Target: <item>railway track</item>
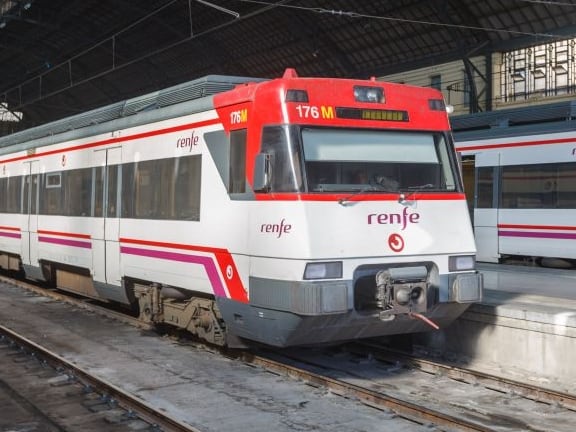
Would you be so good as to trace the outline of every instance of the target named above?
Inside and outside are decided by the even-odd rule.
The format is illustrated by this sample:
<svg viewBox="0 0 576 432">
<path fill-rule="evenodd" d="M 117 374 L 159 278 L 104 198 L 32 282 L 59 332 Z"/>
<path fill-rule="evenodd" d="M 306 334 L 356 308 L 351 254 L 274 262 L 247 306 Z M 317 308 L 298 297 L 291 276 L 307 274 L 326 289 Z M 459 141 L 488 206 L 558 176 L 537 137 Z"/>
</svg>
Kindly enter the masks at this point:
<svg viewBox="0 0 576 432">
<path fill-rule="evenodd" d="M 263 367 L 268 370 L 295 378 L 316 386 L 320 386 L 328 389 L 334 393 L 347 398 L 354 398 L 366 404 L 379 409 L 391 410 L 397 415 L 401 416 L 412 422 L 424 425 L 429 424 L 445 428 L 449 430 L 490 432 L 494 429 L 453 416 L 404 400 L 348 382 L 332 378 L 318 373 L 314 373 L 304 368 L 291 365 L 262 356 L 249 356 L 243 355 L 244 361 Z"/>
<path fill-rule="evenodd" d="M 356 343 L 335 348 L 313 349 L 294 349 L 278 351 L 263 350 L 223 352 L 214 349 L 219 355 L 224 354 L 245 363 L 278 375 L 298 380 L 312 386 L 386 412 L 387 416 L 426 428 L 434 427 L 438 430 L 476 431 L 523 430 L 532 431 L 571 430 L 569 420 L 574 414 L 576 403 L 575 396 L 450 365 L 412 357 L 387 350 L 376 344 Z M 67 296 L 63 293 L 4 278 L 0 281 L 18 285 L 39 295 L 46 296 L 107 316 L 131 325 L 146 328 L 137 319 L 107 309 L 100 305 Z M 115 395 L 119 387 L 112 386 L 112 390 L 103 388 L 102 393 Z M 148 409 L 127 404 L 126 408 L 129 412 Z M 196 430 L 192 429 L 171 429 L 170 419 L 166 419 L 166 430 Z M 188 340 L 183 340 L 182 345 L 197 344 Z M 151 423 L 160 425 L 160 421 L 150 419 Z M 70 374 L 84 376 L 83 371 Z M 125 397 L 120 391 L 117 399 Z"/>
<path fill-rule="evenodd" d="M 88 372 L 4 326 L 0 326 L 0 345 L 3 349 L 3 355 L 13 356 L 10 370 L 4 370 L 2 374 L 7 374 L 13 378 L 4 377 L 0 378 L 4 392 L 19 400 L 18 407 L 24 407 L 37 418 L 33 423 L 42 425 L 40 430 L 96 432 L 105 427 L 108 432 L 132 431 L 136 430 L 156 432 L 202 432 L 198 429 L 181 423 L 122 389 Z M 50 391 L 48 401 L 46 388 L 53 388 L 56 382 L 60 386 L 75 386 L 74 390 L 67 388 L 62 392 Z M 30 378 L 35 381 L 36 390 L 41 389 L 41 395 L 28 392 Z M 5 421 L 10 421 L 9 414 L 4 413 Z M 37 381 L 41 375 L 45 385 Z M 31 430 L 29 422 L 24 430 Z M 5 351 L 12 350 L 11 354 Z"/>
<path fill-rule="evenodd" d="M 400 364 L 404 367 L 417 369 L 429 374 L 442 375 L 454 380 L 474 385 L 479 385 L 499 392 L 513 394 L 541 403 L 557 405 L 576 412 L 576 395 L 570 394 L 531 384 L 488 374 L 483 372 L 460 367 L 454 364 L 448 364 L 421 358 L 402 352 L 386 349 L 381 346 L 366 342 L 346 346 L 349 351 L 371 356 L 376 360 L 392 364 Z"/>
<path fill-rule="evenodd" d="M 263 358 L 255 358 L 254 362 L 279 373 L 284 373 L 314 385 L 321 385 L 343 396 L 353 398 L 381 409 L 388 409 L 415 422 L 424 424 L 429 423 L 445 430 L 472 431 L 518 430 L 525 431 L 570 431 L 576 408 L 576 396 L 541 387 L 455 366 L 419 358 L 374 344 L 360 342 L 341 346 L 336 349 L 307 349 L 276 352 Z"/>
</svg>

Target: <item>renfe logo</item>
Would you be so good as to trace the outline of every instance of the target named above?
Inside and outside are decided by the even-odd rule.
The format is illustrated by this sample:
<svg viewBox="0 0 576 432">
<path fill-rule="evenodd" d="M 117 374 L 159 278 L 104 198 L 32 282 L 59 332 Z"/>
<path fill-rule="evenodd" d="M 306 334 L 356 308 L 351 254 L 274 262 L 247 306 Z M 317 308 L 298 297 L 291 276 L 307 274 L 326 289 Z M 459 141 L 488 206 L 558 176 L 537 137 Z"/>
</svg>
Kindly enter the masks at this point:
<svg viewBox="0 0 576 432">
<path fill-rule="evenodd" d="M 369 214 L 367 220 L 369 225 L 374 224 L 401 225 L 401 230 L 404 230 L 408 224 L 414 224 L 419 223 L 420 214 L 414 213 L 408 214 L 408 207 L 404 207 L 402 213 L 391 213 Z"/>
<path fill-rule="evenodd" d="M 189 151 L 192 151 L 192 148 L 198 145 L 199 137 L 196 133 L 197 132 L 193 130 L 190 136 L 189 136 L 178 138 L 176 144 L 177 148 L 182 148 L 189 147 Z"/>
<path fill-rule="evenodd" d="M 285 224 L 285 219 L 282 219 L 279 224 L 262 224 L 260 230 L 263 233 L 277 233 L 277 238 L 280 238 L 282 234 L 289 234 L 292 228 L 292 224 Z"/>
</svg>

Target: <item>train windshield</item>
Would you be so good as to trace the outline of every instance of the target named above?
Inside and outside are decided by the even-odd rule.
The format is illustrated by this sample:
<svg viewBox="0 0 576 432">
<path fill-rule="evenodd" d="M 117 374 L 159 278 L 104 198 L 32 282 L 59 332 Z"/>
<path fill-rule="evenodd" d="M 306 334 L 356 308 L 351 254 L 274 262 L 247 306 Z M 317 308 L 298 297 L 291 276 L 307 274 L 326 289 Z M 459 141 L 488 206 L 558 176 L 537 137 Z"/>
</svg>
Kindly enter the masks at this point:
<svg viewBox="0 0 576 432">
<path fill-rule="evenodd" d="M 439 191 L 455 191 L 459 188 L 452 148 L 447 141 L 447 135 L 440 133 L 425 132 L 331 128 L 313 128 L 292 126 L 278 127 L 264 128 L 262 150 L 271 156 L 272 164 L 270 190 L 274 192 L 349 192 L 364 191 L 368 192 Z"/>
<path fill-rule="evenodd" d="M 395 192 L 415 190 L 428 191 L 454 191 L 458 188 L 450 148 L 444 134 L 406 131 L 303 128 L 301 132 L 303 155 L 308 190 L 312 192 L 354 191 Z"/>
</svg>

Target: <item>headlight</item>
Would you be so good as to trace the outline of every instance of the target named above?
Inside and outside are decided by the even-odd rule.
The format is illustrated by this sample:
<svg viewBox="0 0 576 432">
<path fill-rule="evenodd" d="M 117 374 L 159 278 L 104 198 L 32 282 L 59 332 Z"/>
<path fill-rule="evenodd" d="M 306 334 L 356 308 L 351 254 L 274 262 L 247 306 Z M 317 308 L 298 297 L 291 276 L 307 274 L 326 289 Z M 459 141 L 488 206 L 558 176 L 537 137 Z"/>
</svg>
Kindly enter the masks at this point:
<svg viewBox="0 0 576 432">
<path fill-rule="evenodd" d="M 454 271 L 475 270 L 475 258 L 474 254 L 469 256 L 449 256 L 449 271 Z"/>
<path fill-rule="evenodd" d="M 342 278 L 342 262 L 319 262 L 317 263 L 307 263 L 304 274 L 304 280 L 321 279 L 329 279 Z"/>
<path fill-rule="evenodd" d="M 385 103 L 384 91 L 382 87 L 359 86 L 354 86 L 354 97 L 357 102 L 380 103 Z"/>
</svg>

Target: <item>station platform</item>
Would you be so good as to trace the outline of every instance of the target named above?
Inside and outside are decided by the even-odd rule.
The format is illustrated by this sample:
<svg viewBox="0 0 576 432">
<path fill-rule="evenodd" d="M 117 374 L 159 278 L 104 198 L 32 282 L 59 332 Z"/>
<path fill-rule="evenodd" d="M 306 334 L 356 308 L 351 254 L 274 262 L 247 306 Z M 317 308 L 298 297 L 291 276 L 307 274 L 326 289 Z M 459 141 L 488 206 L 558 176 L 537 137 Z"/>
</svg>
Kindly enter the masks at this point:
<svg viewBox="0 0 576 432">
<path fill-rule="evenodd" d="M 478 268 L 484 276 L 485 289 L 482 303 L 472 305 L 457 321 L 444 331 L 419 334 L 414 339 L 415 346 L 428 352 L 432 355 L 440 355 L 477 369 L 485 369 L 491 373 L 499 373 L 509 378 L 521 380 L 533 379 L 537 384 L 572 393 L 576 392 L 576 307 L 576 270 L 566 270 L 527 266 L 478 263 Z"/>
</svg>

